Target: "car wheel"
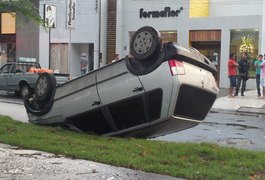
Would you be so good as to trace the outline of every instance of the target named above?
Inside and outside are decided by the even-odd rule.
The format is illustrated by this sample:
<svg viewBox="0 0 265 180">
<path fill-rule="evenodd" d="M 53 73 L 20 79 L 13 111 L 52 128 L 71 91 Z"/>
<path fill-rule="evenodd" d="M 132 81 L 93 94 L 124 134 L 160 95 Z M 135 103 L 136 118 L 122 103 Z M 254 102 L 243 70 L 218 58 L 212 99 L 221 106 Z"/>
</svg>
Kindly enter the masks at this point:
<svg viewBox="0 0 265 180">
<path fill-rule="evenodd" d="M 30 94 L 31 90 L 29 86 L 30 85 L 24 84 L 23 83 L 20 87 L 20 94 L 22 97 L 23 98 L 24 98 Z"/>
<path fill-rule="evenodd" d="M 161 38 L 161 33 L 152 27 L 146 26 L 141 28 L 135 32 L 131 39 L 130 46 L 130 52 L 133 57 L 138 60 L 142 61 L 147 60 L 154 56 L 155 55 L 160 51 L 162 43 Z"/>
<path fill-rule="evenodd" d="M 56 86 L 56 80 L 54 76 L 50 74 L 46 73 L 41 73 L 38 78 L 36 83 L 35 92 L 35 96 L 38 101 L 48 101 L 50 98 L 53 91 Z"/>
</svg>

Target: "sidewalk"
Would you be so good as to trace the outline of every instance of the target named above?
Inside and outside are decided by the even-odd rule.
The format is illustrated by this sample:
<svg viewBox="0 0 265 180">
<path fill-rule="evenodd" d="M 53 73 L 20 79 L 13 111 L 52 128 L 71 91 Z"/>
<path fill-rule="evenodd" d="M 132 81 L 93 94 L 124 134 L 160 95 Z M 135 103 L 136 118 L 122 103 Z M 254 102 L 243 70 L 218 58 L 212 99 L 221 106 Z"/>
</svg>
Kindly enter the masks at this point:
<svg viewBox="0 0 265 180">
<path fill-rule="evenodd" d="M 239 96 L 241 95 L 231 98 L 228 97 L 228 96 L 217 98 L 212 108 L 212 109 L 216 109 L 233 110 L 238 110 L 238 109 L 243 107 L 256 108 L 262 108 L 263 110 L 265 103 L 265 99 L 258 98 L 256 90 L 245 91 L 245 96 Z M 265 113 L 265 108 L 264 111 Z"/>
</svg>

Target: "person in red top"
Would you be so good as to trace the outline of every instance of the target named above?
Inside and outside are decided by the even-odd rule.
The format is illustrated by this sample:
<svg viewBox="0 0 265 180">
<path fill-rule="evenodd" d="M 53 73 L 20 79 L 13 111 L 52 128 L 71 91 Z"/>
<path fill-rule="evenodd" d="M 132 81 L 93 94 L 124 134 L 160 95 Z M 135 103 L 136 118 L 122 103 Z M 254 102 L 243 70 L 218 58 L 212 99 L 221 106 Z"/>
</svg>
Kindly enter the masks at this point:
<svg viewBox="0 0 265 180">
<path fill-rule="evenodd" d="M 230 56 L 228 63 L 228 74 L 230 81 L 230 85 L 229 89 L 228 94 L 229 97 L 233 97 L 232 95 L 233 91 L 236 86 L 236 82 L 237 68 L 238 64 L 236 62 L 235 56 L 236 57 L 234 53 L 233 52 Z"/>
</svg>

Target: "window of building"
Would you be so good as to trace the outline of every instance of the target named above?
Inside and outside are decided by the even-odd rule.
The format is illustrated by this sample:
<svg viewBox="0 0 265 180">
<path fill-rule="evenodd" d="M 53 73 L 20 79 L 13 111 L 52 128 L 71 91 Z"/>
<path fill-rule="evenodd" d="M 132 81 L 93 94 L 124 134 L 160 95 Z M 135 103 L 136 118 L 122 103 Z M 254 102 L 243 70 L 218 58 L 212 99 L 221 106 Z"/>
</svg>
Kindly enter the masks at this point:
<svg viewBox="0 0 265 180">
<path fill-rule="evenodd" d="M 259 30 L 257 29 L 243 29 L 245 30 L 239 29 L 241 30 L 231 30 L 230 35 L 230 54 L 232 53 L 236 54 L 237 61 L 239 61 L 241 57 L 243 51 L 245 51 L 249 54 L 248 55 L 250 66 L 249 77 L 254 78 L 255 76 L 255 68 L 253 64 L 253 62 L 257 56 L 259 52 Z"/>
</svg>

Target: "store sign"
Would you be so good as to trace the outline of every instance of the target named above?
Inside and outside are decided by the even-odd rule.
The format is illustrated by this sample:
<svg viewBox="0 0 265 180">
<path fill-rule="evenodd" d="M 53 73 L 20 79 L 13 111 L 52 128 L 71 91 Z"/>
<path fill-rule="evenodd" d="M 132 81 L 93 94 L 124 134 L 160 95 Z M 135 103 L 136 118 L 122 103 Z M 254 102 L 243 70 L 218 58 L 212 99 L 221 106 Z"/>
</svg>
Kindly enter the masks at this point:
<svg viewBox="0 0 265 180">
<path fill-rule="evenodd" d="M 35 58 L 23 57 L 19 57 L 18 62 L 37 62 L 37 59 Z"/>
<path fill-rule="evenodd" d="M 44 23 L 45 27 L 51 28 L 55 28 L 56 26 L 56 7 L 51 5 L 44 4 Z"/>
<path fill-rule="evenodd" d="M 66 27 L 69 29 L 73 29 L 75 28 L 76 16 L 76 0 L 67 0 L 67 15 L 65 16 L 67 16 L 66 20 L 67 18 L 66 23 Z"/>
<path fill-rule="evenodd" d="M 178 17 L 178 16 L 181 12 L 183 9 L 183 7 L 179 7 L 181 8 L 177 10 L 171 10 L 171 8 L 169 7 L 165 7 L 164 10 L 160 11 L 156 10 L 158 11 L 144 11 L 144 9 L 142 8 L 140 9 L 139 16 L 141 18 L 159 18 L 174 17 Z"/>
<path fill-rule="evenodd" d="M 4 34 L 15 34 L 16 32 L 16 15 L 13 11 L 12 13 L 1 13 L 1 33 Z"/>
</svg>

